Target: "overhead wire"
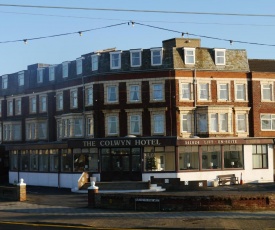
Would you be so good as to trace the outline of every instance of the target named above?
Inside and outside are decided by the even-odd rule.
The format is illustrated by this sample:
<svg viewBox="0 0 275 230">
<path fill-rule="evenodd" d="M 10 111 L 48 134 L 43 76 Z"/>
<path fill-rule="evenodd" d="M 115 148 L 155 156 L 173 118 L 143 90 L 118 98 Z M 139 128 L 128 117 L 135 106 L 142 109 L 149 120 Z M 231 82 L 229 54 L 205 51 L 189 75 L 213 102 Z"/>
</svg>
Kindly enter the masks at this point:
<svg viewBox="0 0 275 230">
<path fill-rule="evenodd" d="M 175 11 L 155 10 L 146 10 L 128 9 L 108 8 L 98 8 L 78 7 L 74 7 L 56 6 L 52 6 L 32 5 L 27 5 L 7 4 L 0 4 L 0 6 L 7 7 L 17 7 L 30 8 L 51 9 L 75 10 L 98 11 L 106 11 L 125 12 L 146 13 L 153 13 L 174 14 L 186 14 L 205 15 L 226 16 L 231 16 L 252 17 L 275 17 L 275 15 L 273 14 L 248 14 L 228 13 L 208 12 L 195 12 L 179 11 Z"/>
</svg>

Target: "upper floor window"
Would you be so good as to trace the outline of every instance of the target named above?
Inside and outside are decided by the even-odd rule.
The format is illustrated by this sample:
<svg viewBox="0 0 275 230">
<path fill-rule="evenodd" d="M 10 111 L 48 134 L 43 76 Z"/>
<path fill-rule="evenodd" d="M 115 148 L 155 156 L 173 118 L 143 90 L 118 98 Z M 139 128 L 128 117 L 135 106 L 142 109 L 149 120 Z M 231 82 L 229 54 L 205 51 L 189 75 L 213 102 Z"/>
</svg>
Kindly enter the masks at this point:
<svg viewBox="0 0 275 230">
<path fill-rule="evenodd" d="M 8 87 L 8 75 L 4 75 L 3 77 L 2 75 L 2 89 L 7 89 Z"/>
<path fill-rule="evenodd" d="M 49 69 L 49 81 L 54 81 L 55 79 L 55 66 L 53 65 L 54 66 L 50 66 Z"/>
<path fill-rule="evenodd" d="M 274 131 L 275 129 L 275 114 L 262 114 L 261 117 L 261 130 L 267 130 Z"/>
<path fill-rule="evenodd" d="M 225 65 L 225 56 L 226 50 L 224 49 L 215 49 L 215 64 L 218 65 Z"/>
<path fill-rule="evenodd" d="M 21 115 L 22 111 L 22 105 L 21 98 L 17 98 L 16 100 L 15 98 L 15 115 Z"/>
<path fill-rule="evenodd" d="M 181 117 L 181 131 L 187 133 L 191 133 L 191 124 L 192 114 L 190 113 L 186 113 L 188 114 L 182 114 Z"/>
<path fill-rule="evenodd" d="M 58 111 L 63 110 L 63 92 L 57 92 L 56 95 L 56 110 Z"/>
<path fill-rule="evenodd" d="M 247 96 L 246 95 L 246 84 L 244 83 L 236 83 L 235 86 L 235 100 L 245 101 Z"/>
<path fill-rule="evenodd" d="M 228 101 L 230 97 L 229 94 L 229 84 L 227 83 L 220 83 L 219 85 L 218 83 L 219 91 L 219 95 L 218 99 L 221 100 L 223 100 Z"/>
<path fill-rule="evenodd" d="M 20 71 L 22 72 L 18 72 L 18 86 L 23 86 L 24 84 L 24 71 Z"/>
<path fill-rule="evenodd" d="M 43 68 L 39 68 L 38 70 L 37 68 L 37 83 L 42 83 L 43 81 L 43 75 L 44 69 Z"/>
<path fill-rule="evenodd" d="M 73 89 L 75 90 L 71 90 L 70 93 L 70 107 L 73 108 L 77 108 L 78 106 L 78 100 L 77 89 Z"/>
<path fill-rule="evenodd" d="M 83 121 L 83 117 L 81 116 L 77 116 L 71 115 L 73 116 L 67 116 L 57 117 L 57 135 L 58 139 L 65 138 L 79 137 L 83 137 L 84 136 Z"/>
<path fill-rule="evenodd" d="M 94 54 L 92 55 L 91 56 L 91 61 L 92 67 L 92 71 L 97 71 L 98 70 L 99 60 L 99 54 Z"/>
<path fill-rule="evenodd" d="M 129 84 L 128 86 L 129 98 L 128 96 L 129 100 L 127 101 L 132 102 L 140 102 L 141 100 L 140 84 L 132 84 L 134 85 L 130 84 L 132 85 Z"/>
<path fill-rule="evenodd" d="M 3 140 L 6 141 L 17 141 L 21 140 L 22 135 L 21 134 L 22 127 L 21 122 L 12 122 L 6 123 L 6 121 L 3 125 Z"/>
<path fill-rule="evenodd" d="M 190 100 L 192 99 L 191 90 L 191 83 L 181 83 L 181 95 L 180 99 L 185 100 Z"/>
<path fill-rule="evenodd" d="M 85 91 L 85 102 L 86 106 L 93 105 L 93 86 L 90 86 L 86 88 Z"/>
<path fill-rule="evenodd" d="M 9 100 L 7 100 L 7 114 L 8 116 L 12 116 L 13 114 L 13 99 Z"/>
<path fill-rule="evenodd" d="M 141 114 L 139 113 L 129 113 L 128 116 L 128 134 L 133 135 L 141 135 L 142 126 L 141 119 Z"/>
<path fill-rule="evenodd" d="M 199 100 L 209 100 L 210 97 L 209 92 L 209 83 L 199 83 L 198 87 L 199 85 L 198 96 Z"/>
<path fill-rule="evenodd" d="M 120 69 L 121 67 L 121 51 L 117 51 L 115 52 L 110 52 L 110 68 L 113 69 Z"/>
<path fill-rule="evenodd" d="M 240 132 L 247 132 L 247 115 L 245 114 L 238 114 L 236 115 L 237 119 L 237 131 Z"/>
<path fill-rule="evenodd" d="M 208 126 L 207 118 L 207 114 L 203 113 L 199 113 L 197 116 L 198 118 L 198 128 L 199 132 L 207 132 L 208 130 L 207 126 Z"/>
<path fill-rule="evenodd" d="M 35 103 L 37 103 L 36 100 L 36 96 L 32 96 L 34 97 L 30 97 L 29 101 L 30 109 L 30 113 L 36 113 L 37 104 Z"/>
<path fill-rule="evenodd" d="M 164 134 L 164 130 L 165 132 L 164 127 L 165 127 L 164 114 L 154 114 L 153 117 L 153 134 Z"/>
<path fill-rule="evenodd" d="M 68 76 L 68 74 L 69 70 L 68 72 L 69 68 L 69 62 L 63 62 L 62 65 L 62 76 L 63 78 L 67 78 Z"/>
<path fill-rule="evenodd" d="M 150 86 L 151 100 L 154 101 L 163 101 L 164 99 L 164 84 L 162 83 L 151 83 Z"/>
<path fill-rule="evenodd" d="M 132 67 L 140 67 L 141 65 L 141 50 L 130 50 L 131 68 Z"/>
<path fill-rule="evenodd" d="M 46 112 L 47 110 L 47 96 L 46 95 L 43 95 L 39 96 L 39 104 L 40 112 Z"/>
<path fill-rule="evenodd" d="M 47 121 L 32 119 L 28 120 L 26 120 L 26 139 L 29 140 L 43 140 L 47 139 L 48 130 L 48 126 Z"/>
<path fill-rule="evenodd" d="M 184 50 L 184 58 L 185 64 L 195 64 L 195 48 L 185 48 L 187 47 L 183 48 Z"/>
<path fill-rule="evenodd" d="M 86 119 L 86 133 L 88 137 L 93 137 L 94 135 L 94 125 L 93 118 L 92 116 L 88 116 Z"/>
<path fill-rule="evenodd" d="M 118 135 L 118 126 L 119 128 L 118 120 L 118 116 L 116 115 L 111 115 L 107 116 L 107 134 L 110 135 Z"/>
<path fill-rule="evenodd" d="M 82 59 L 84 58 L 80 58 L 76 59 L 76 71 L 77 75 L 83 74 L 82 73 Z"/>
<path fill-rule="evenodd" d="M 261 86 L 262 100 L 265 101 L 272 101 L 273 99 L 273 84 L 269 83 L 262 83 Z"/>
<path fill-rule="evenodd" d="M 113 103 L 118 102 L 118 86 L 114 85 L 110 85 L 106 87 L 107 91 L 107 103 Z"/>
<path fill-rule="evenodd" d="M 151 51 L 151 65 L 153 66 L 158 65 L 162 65 L 162 48 L 154 48 L 150 49 Z"/>
</svg>

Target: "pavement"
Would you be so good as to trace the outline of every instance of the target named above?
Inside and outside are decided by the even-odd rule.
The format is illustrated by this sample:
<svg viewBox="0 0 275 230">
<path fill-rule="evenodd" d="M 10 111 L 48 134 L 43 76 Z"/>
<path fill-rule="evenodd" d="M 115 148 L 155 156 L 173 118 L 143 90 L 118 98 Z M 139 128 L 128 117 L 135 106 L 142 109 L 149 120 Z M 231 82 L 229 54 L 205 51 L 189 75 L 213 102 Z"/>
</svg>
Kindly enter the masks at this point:
<svg viewBox="0 0 275 230">
<path fill-rule="evenodd" d="M 232 211 L 214 212 L 210 211 L 184 212 L 151 212 L 92 209 L 87 207 L 87 194 L 72 193 L 70 189 L 46 187 L 27 186 L 27 200 L 23 202 L 0 201 L 0 223 L 8 221 L 15 223 L 21 222 L 28 223 L 44 223 L 74 225 L 78 225 L 84 227 L 88 226 L 92 229 L 100 229 L 104 228 L 109 229 L 186 229 L 251 229 L 275 229 L 275 211 L 261 211 L 257 212 L 243 211 Z M 227 194 L 275 193 L 275 183 L 267 183 L 265 184 L 249 184 L 229 186 L 211 187 L 203 191 L 191 191 L 177 192 L 177 195 L 194 195 Z"/>
</svg>

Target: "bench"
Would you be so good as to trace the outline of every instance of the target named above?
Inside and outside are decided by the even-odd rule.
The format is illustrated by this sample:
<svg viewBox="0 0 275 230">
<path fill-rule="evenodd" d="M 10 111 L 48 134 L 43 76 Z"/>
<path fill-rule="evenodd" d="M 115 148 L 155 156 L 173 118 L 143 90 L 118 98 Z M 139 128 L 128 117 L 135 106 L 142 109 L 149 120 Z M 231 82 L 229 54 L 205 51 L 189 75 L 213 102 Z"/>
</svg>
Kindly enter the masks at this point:
<svg viewBox="0 0 275 230">
<path fill-rule="evenodd" d="M 225 185 L 225 183 L 230 182 L 231 186 L 233 184 L 239 184 L 239 180 L 238 177 L 235 176 L 235 174 L 230 174 L 226 175 L 219 175 L 217 176 L 218 180 L 218 184 L 221 185 Z"/>
</svg>

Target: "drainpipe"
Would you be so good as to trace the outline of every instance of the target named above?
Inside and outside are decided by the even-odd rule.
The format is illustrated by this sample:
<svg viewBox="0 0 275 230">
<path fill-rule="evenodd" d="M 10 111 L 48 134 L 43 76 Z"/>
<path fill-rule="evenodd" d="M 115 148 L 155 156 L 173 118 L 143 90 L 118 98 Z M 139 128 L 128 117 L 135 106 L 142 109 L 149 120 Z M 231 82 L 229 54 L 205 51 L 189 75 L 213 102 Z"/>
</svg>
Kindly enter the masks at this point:
<svg viewBox="0 0 275 230">
<path fill-rule="evenodd" d="M 194 106 L 194 135 L 192 136 L 196 136 L 197 134 L 197 110 L 196 112 L 197 108 L 197 84 L 196 73 L 196 69 L 194 69 L 193 72 L 193 90 Z"/>
</svg>

